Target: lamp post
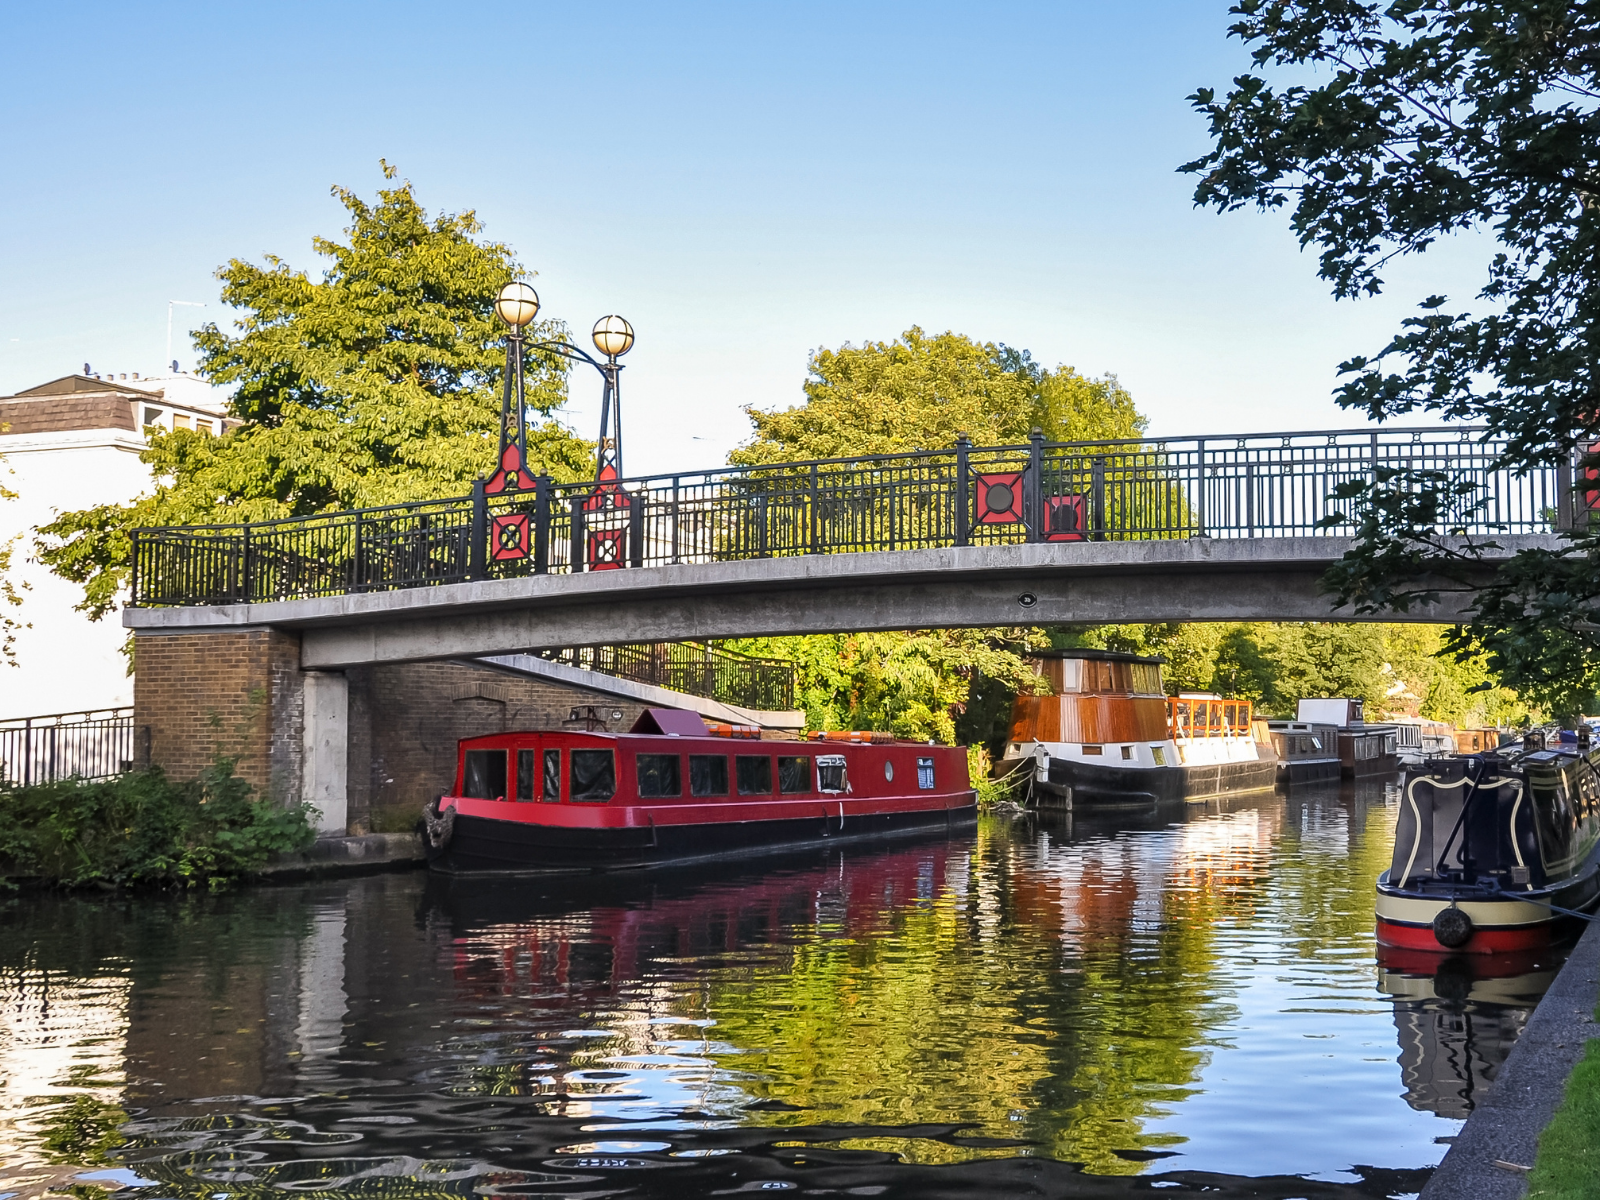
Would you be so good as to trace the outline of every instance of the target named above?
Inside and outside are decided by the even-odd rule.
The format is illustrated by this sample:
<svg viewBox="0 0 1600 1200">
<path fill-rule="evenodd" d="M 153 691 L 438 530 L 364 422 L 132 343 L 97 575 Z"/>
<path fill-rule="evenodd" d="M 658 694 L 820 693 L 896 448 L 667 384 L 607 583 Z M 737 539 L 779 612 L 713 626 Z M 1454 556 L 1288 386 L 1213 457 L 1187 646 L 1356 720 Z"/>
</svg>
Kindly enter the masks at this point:
<svg viewBox="0 0 1600 1200">
<path fill-rule="evenodd" d="M 514 281 L 501 288 L 494 310 L 508 324 L 506 383 L 502 408 L 500 451 L 500 471 L 506 491 L 525 485 L 528 476 L 526 465 L 526 423 L 523 372 L 524 328 L 535 318 L 541 303 L 532 286 Z M 604 382 L 595 479 L 596 487 L 614 483 L 622 475 L 619 358 L 631 349 L 635 331 L 625 319 L 613 314 L 602 318 L 593 326 L 592 339 L 603 360 L 566 341 L 545 341 L 529 343 L 531 349 L 549 350 L 571 361 L 581 361 L 597 369 Z M 515 464 L 507 462 L 508 449 L 515 446 Z M 516 470 L 518 482 L 511 482 L 511 472 Z"/>
<path fill-rule="evenodd" d="M 532 287 L 517 280 L 503 286 L 494 303 L 495 312 L 509 327 L 497 468 L 493 491 L 520 490 L 529 482 L 526 464 L 526 408 L 523 369 L 523 330 L 536 316 L 540 306 L 538 296 Z"/>
</svg>

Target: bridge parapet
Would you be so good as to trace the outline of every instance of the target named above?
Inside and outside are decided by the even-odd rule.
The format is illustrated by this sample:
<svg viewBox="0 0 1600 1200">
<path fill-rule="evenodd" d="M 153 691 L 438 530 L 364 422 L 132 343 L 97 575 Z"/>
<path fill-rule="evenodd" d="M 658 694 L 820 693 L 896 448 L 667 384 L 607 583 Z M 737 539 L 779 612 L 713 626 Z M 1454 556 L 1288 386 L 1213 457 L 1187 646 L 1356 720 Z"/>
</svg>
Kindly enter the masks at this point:
<svg viewBox="0 0 1600 1200">
<path fill-rule="evenodd" d="M 1029 443 L 766 465 L 630 479 L 604 484 L 557 484 L 542 476 L 532 488 L 489 496 L 480 480 L 472 496 L 242 525 L 143 529 L 133 534 L 134 607 L 256 604 L 542 575 L 811 555 L 1034 543 L 1231 538 L 1350 537 L 1330 496 L 1341 483 L 1373 479 L 1380 470 L 1436 470 L 1473 480 L 1484 500 L 1477 510 L 1452 515 L 1450 529 L 1471 534 L 1544 535 L 1570 526 L 1577 516 L 1571 467 L 1517 474 L 1498 465 L 1504 445 L 1482 427 L 1325 431 L 1086 443 Z"/>
</svg>

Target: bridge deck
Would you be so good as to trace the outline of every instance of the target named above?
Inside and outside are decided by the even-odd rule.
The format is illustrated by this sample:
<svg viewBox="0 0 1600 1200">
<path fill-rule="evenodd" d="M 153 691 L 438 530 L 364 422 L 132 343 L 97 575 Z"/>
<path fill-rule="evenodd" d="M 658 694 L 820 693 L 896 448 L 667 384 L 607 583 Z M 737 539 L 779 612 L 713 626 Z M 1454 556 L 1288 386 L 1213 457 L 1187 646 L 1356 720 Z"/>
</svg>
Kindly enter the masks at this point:
<svg viewBox="0 0 1600 1200">
<path fill-rule="evenodd" d="M 1037 543 L 823 555 L 651 567 L 570 575 L 550 574 L 253 604 L 125 609 L 124 625 L 143 635 L 267 626 L 300 631 L 305 669 L 332 669 L 366 663 L 469 657 L 572 645 L 885 629 L 1175 621 L 1356 619 L 1332 610 L 1320 577 L 1351 545 L 1350 538 L 1320 537 Z M 1446 592 L 1438 604 L 1388 620 L 1451 621 L 1461 616 L 1467 596 Z M 1559 539 L 1549 534 L 1502 537 L 1499 558 L 1531 546 L 1554 547 Z"/>
</svg>

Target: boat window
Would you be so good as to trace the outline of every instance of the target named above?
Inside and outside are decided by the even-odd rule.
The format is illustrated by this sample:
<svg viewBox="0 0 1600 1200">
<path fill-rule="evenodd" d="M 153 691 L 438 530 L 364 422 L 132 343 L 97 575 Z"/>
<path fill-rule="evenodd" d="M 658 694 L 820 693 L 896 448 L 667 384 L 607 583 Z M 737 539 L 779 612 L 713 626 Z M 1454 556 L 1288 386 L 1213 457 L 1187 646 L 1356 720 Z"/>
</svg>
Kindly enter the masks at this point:
<svg viewBox="0 0 1600 1200">
<path fill-rule="evenodd" d="M 894 777 L 894 769 L 892 761 L 886 760 L 884 764 L 884 773 L 886 781 L 892 781 Z"/>
<path fill-rule="evenodd" d="M 726 796 L 728 792 L 728 772 L 727 757 L 723 755 L 689 755 L 690 789 L 693 796 Z"/>
<path fill-rule="evenodd" d="M 560 802 L 560 749 L 546 749 L 544 753 L 543 783 L 542 796 L 545 802 Z"/>
<path fill-rule="evenodd" d="M 918 757 L 917 762 L 918 788 L 922 790 L 931 790 L 935 787 L 934 766 L 934 761 L 932 757 Z"/>
<path fill-rule="evenodd" d="M 521 749 L 517 753 L 516 800 L 520 802 L 528 802 L 534 799 L 536 751 L 529 749 Z"/>
<path fill-rule="evenodd" d="M 1133 747 L 1125 745 L 1121 747 L 1121 756 L 1123 760 L 1131 760 L 1133 757 Z"/>
<path fill-rule="evenodd" d="M 825 793 L 843 793 L 849 791 L 846 775 L 846 761 L 844 755 L 822 755 L 817 758 L 818 790 Z"/>
<path fill-rule="evenodd" d="M 642 798 L 655 798 L 674 797 L 682 794 L 679 755 L 639 754 L 637 760 L 638 795 Z"/>
<path fill-rule="evenodd" d="M 493 799 L 503 799 L 506 793 L 507 751 L 502 750 L 468 750 L 465 755 L 465 765 L 463 795 L 468 798 Z"/>
<path fill-rule="evenodd" d="M 576 801 L 607 801 L 615 795 L 616 783 L 614 756 L 612 750 L 573 749 L 569 754 L 569 799 Z"/>
<path fill-rule="evenodd" d="M 778 760 L 779 792 L 785 794 L 802 794 L 811 792 L 810 766 L 810 758 L 803 756 L 780 756 Z"/>
<path fill-rule="evenodd" d="M 1162 746 L 1151 746 L 1152 753 L 1155 764 L 1163 767 L 1166 765 L 1165 756 L 1165 748 Z"/>
<path fill-rule="evenodd" d="M 1085 744 L 1082 749 L 1083 755 L 1102 755 L 1102 746 L 1098 745 Z"/>
<path fill-rule="evenodd" d="M 739 755 L 736 759 L 737 787 L 740 795 L 771 795 L 772 789 L 771 757 Z"/>
</svg>

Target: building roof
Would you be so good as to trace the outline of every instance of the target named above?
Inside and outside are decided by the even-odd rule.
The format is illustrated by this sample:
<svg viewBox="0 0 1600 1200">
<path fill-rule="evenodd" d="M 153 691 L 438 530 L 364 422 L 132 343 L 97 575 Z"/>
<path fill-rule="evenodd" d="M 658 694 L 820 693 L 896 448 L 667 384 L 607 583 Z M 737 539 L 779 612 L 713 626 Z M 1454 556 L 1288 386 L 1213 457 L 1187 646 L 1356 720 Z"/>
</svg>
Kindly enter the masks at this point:
<svg viewBox="0 0 1600 1200">
<path fill-rule="evenodd" d="M 135 384 L 74 373 L 0 398 L 0 436 L 38 435 L 93 430 L 113 430 L 137 434 L 148 425 L 171 427 L 181 413 L 183 421 L 197 420 L 216 431 L 219 420 L 222 427 L 231 428 L 239 423 L 227 417 L 214 399 L 197 402 L 180 398 L 179 383 L 205 391 L 204 382 L 184 377 L 142 380 Z"/>
<path fill-rule="evenodd" d="M 1161 656 L 1142 656 L 1129 653 L 1091 648 L 1073 648 L 1069 649 L 1031 650 L 1023 652 L 1025 658 L 1036 659 L 1075 659 L 1101 661 L 1155 664 L 1164 664 L 1167 660 Z"/>
<path fill-rule="evenodd" d="M 72 374 L 16 393 L 14 398 L 55 396 L 79 393 L 123 393 L 131 397 L 154 399 L 160 395 L 160 389 L 156 387 L 142 389 L 125 383 L 77 374 Z M 0 397 L 0 400 L 10 399 L 14 397 Z"/>
</svg>

